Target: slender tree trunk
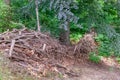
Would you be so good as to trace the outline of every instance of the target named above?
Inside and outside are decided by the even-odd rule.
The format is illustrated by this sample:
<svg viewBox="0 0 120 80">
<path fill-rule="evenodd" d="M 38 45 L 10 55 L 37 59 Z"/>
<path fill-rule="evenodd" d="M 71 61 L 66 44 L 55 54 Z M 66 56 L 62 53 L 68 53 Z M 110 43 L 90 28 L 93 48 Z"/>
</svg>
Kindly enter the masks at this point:
<svg viewBox="0 0 120 80">
<path fill-rule="evenodd" d="M 11 0 L 4 0 L 5 3 L 10 6 L 10 4 Z"/>
<path fill-rule="evenodd" d="M 38 5 L 38 0 L 35 0 L 36 9 L 36 13 L 37 23 L 37 28 L 40 33 L 41 30 L 39 29 L 41 29 L 40 25 L 39 21 L 40 22 L 39 18 L 39 14 Z"/>
<path fill-rule="evenodd" d="M 69 38 L 70 34 L 70 32 L 69 21 L 67 24 L 67 30 L 63 29 L 61 31 L 60 38 L 59 38 L 62 44 L 69 45 L 70 45 L 70 36 Z"/>
</svg>

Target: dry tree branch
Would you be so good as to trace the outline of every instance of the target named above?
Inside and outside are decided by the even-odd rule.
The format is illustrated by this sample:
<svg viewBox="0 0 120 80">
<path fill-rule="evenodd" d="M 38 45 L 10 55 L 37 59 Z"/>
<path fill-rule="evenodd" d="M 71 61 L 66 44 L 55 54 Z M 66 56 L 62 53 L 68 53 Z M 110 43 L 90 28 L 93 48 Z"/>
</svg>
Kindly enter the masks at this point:
<svg viewBox="0 0 120 80">
<path fill-rule="evenodd" d="M 10 58 L 12 56 L 13 48 L 14 50 L 15 40 L 12 40 L 11 46 L 9 52 L 9 56 Z"/>
<path fill-rule="evenodd" d="M 38 0 L 35 0 L 36 9 L 36 13 L 37 23 L 38 30 L 40 33 L 40 25 L 39 20 L 40 22 L 39 18 L 39 14 L 38 7 Z"/>
</svg>

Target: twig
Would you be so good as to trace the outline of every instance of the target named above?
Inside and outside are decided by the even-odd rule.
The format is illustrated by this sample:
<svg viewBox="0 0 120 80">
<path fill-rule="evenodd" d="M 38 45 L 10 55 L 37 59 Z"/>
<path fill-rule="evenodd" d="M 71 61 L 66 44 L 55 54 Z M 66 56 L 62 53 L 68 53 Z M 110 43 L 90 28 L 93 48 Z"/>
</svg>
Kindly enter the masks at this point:
<svg viewBox="0 0 120 80">
<path fill-rule="evenodd" d="M 46 44 L 44 44 L 43 47 L 43 52 L 45 50 L 46 46 Z"/>
<path fill-rule="evenodd" d="M 15 40 L 12 40 L 12 41 L 9 53 L 9 57 L 10 57 L 12 56 L 13 48 L 14 50 Z"/>
<path fill-rule="evenodd" d="M 10 43 L 10 40 L 0 40 L 0 44 L 5 43 Z"/>
<path fill-rule="evenodd" d="M 74 52 L 72 53 L 75 53 L 77 48 L 77 44 L 74 49 Z"/>
</svg>

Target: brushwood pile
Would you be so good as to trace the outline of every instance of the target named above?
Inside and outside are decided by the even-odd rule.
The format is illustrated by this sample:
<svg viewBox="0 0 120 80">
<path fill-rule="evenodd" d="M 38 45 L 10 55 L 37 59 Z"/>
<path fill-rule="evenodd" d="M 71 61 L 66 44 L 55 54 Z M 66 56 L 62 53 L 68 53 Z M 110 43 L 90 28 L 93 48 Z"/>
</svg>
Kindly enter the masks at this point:
<svg viewBox="0 0 120 80">
<path fill-rule="evenodd" d="M 7 31 L 3 33 L 0 34 L 0 52 L 3 53 L 4 53 L 5 57 L 9 59 L 11 63 L 10 65 L 15 71 L 19 70 L 19 73 L 22 69 L 23 71 L 25 70 L 30 74 L 36 76 L 46 75 L 47 71 L 51 71 L 64 74 L 68 74 L 68 73 L 72 75 L 73 76 L 78 76 L 72 72 L 68 69 L 67 70 L 67 66 L 64 65 L 64 63 L 66 59 L 73 60 L 79 58 L 81 54 L 84 55 L 88 54 L 96 49 L 96 45 L 94 40 L 93 37 L 94 36 L 86 35 L 80 40 L 78 44 L 72 46 L 66 47 L 65 45 L 61 45 L 58 40 L 53 38 L 48 35 L 32 30 L 30 30 L 25 28 L 23 29 L 14 29 L 11 31 Z M 61 69 L 63 70 L 60 70 Z"/>
</svg>

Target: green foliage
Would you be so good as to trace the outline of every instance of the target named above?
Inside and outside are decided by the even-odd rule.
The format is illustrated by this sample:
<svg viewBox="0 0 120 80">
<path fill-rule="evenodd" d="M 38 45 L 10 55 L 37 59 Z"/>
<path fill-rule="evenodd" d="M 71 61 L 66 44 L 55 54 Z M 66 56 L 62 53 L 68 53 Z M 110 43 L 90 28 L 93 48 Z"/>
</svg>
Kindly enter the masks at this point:
<svg viewBox="0 0 120 80">
<path fill-rule="evenodd" d="M 7 6 L 4 2 L 4 0 L 0 0 L 0 32 L 6 31 L 8 28 L 10 30 L 14 28 L 19 28 L 24 25 L 22 23 L 18 23 L 15 21 L 13 21 L 14 12 L 13 14 L 12 9 L 8 4 Z"/>
<path fill-rule="evenodd" d="M 119 56 L 120 54 L 120 35 L 118 32 L 117 34 L 115 30 L 112 26 L 103 24 L 101 28 L 97 28 L 97 31 L 102 34 L 104 34 L 105 37 L 106 35 L 107 39 L 108 37 L 109 43 L 107 43 L 108 49 L 106 50 L 111 51 L 112 55 L 114 53 L 115 56 Z M 100 27 L 100 26 L 99 25 L 99 27 Z"/>
<path fill-rule="evenodd" d="M 8 29 L 9 27 L 10 29 L 9 24 L 10 26 L 10 19 L 11 21 L 10 17 L 11 13 L 10 11 L 10 7 L 6 5 L 3 1 L 4 0 L 0 0 L 0 32 L 2 32 Z"/>
<path fill-rule="evenodd" d="M 102 34 L 98 34 L 95 38 L 95 39 L 98 44 L 98 55 L 108 57 L 112 55 L 113 55 L 114 52 L 112 50 L 109 44 L 110 44 L 110 41 L 107 36 L 106 36 Z"/>
<path fill-rule="evenodd" d="M 2 80 L 2 75 L 0 73 L 0 80 Z"/>
<path fill-rule="evenodd" d="M 120 65 L 120 57 L 117 57 L 116 60 L 116 62 L 117 60 Z"/>
<path fill-rule="evenodd" d="M 36 26 L 36 18 L 35 7 L 34 0 L 29 1 L 27 0 L 19 0 L 21 1 L 15 0 L 10 1 L 13 3 L 11 5 L 15 14 L 14 17 L 14 21 L 18 21 L 15 23 L 21 23 L 25 25 L 27 27 L 31 29 L 37 30 L 35 29 L 37 29 Z M 50 11 L 47 9 L 46 8 L 47 4 L 46 6 L 44 3 L 41 5 L 39 5 L 39 14 L 40 12 L 39 16 L 40 20 L 40 25 L 43 26 L 42 29 L 42 31 L 48 31 L 53 34 L 53 35 L 58 36 L 59 32 L 58 34 L 59 29 L 58 27 L 59 25 L 58 20 L 55 16 L 54 13 L 55 15 L 54 11 Z"/>
<path fill-rule="evenodd" d="M 87 28 L 82 28 L 81 25 L 78 26 L 73 23 L 71 23 L 70 26 L 70 32 L 71 30 L 70 36 L 70 40 L 72 44 L 75 44 L 79 42 L 79 41 L 83 36 L 87 30 L 85 29 Z"/>
<path fill-rule="evenodd" d="M 35 24 L 36 21 L 35 14 L 35 7 L 31 5 L 35 4 L 33 3 L 30 1 L 30 2 L 27 0 L 11 0 L 11 5 L 13 13 L 14 13 L 13 20 L 15 23 L 19 23 L 23 24 L 27 27 L 33 29 L 35 29 L 36 22 Z"/>
<path fill-rule="evenodd" d="M 95 52 L 91 52 L 89 56 L 89 60 L 95 63 L 99 63 L 101 60 L 100 56 L 98 56 Z"/>
<path fill-rule="evenodd" d="M 77 32 L 78 33 L 71 33 L 70 36 L 70 40 L 72 44 L 75 44 L 79 42 L 80 38 L 82 38 L 83 35 L 81 33 Z"/>
<path fill-rule="evenodd" d="M 104 43 L 102 43 L 98 49 L 98 52 L 100 56 L 108 57 L 113 55 L 114 53 L 115 52 L 111 52 L 113 51 L 109 49 L 110 46 L 108 44 Z"/>
<path fill-rule="evenodd" d="M 50 3 L 50 9 L 53 10 L 51 9 L 55 10 L 57 17 L 60 21 L 61 23 L 60 27 L 64 29 L 64 30 L 68 30 L 67 25 L 68 27 L 68 22 L 70 22 L 77 23 L 79 18 L 80 17 L 75 16 L 73 12 L 72 13 L 71 9 L 75 9 L 74 10 L 78 8 L 76 2 L 73 0 L 51 0 Z"/>
<path fill-rule="evenodd" d="M 98 34 L 95 38 L 96 41 L 99 42 L 106 40 L 105 38 L 107 38 L 102 34 Z"/>
</svg>

